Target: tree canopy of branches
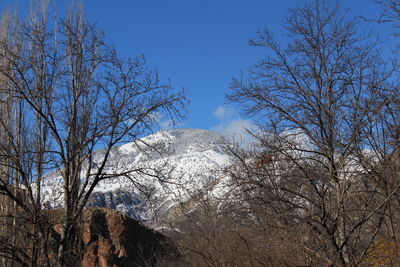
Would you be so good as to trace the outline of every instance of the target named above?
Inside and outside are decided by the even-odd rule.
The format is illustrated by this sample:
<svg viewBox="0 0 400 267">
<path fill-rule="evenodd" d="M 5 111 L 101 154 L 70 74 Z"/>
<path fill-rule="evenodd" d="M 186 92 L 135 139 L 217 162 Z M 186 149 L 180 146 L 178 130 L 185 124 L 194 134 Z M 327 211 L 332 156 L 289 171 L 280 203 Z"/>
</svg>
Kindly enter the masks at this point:
<svg viewBox="0 0 400 267">
<path fill-rule="evenodd" d="M 0 29 L 0 192 L 13 206 L 9 212 L 2 211 L 2 216 L 13 219 L 5 219 L 3 224 L 9 231 L 2 231 L 0 256 L 31 266 L 78 266 L 79 252 L 79 218 L 94 188 L 100 181 L 114 177 L 133 175 L 135 170 L 125 170 L 121 173 L 110 173 L 107 165 L 112 149 L 123 142 L 133 141 L 151 131 L 157 124 L 158 117 L 162 115 L 174 120 L 181 119 L 185 108 L 184 92 L 173 88 L 169 83 L 161 83 L 156 71 L 147 68 L 143 56 L 121 59 L 110 45 L 105 42 L 103 31 L 84 19 L 82 7 L 71 7 L 63 18 L 52 18 L 48 1 L 34 1 L 26 20 L 22 21 L 9 10 L 3 12 Z M 59 170 L 64 190 L 64 217 L 57 247 L 57 255 L 49 259 L 46 241 L 47 230 L 41 204 L 41 183 L 47 173 Z M 24 244 L 15 240 L 18 235 L 23 235 Z M 94 151 L 100 147 L 103 153 L 94 155 Z"/>
<path fill-rule="evenodd" d="M 251 220 L 265 226 L 268 233 L 279 230 L 281 243 L 295 245 L 309 255 L 309 261 L 305 260 L 304 265 L 332 264 L 342 266 L 354 266 L 367 263 L 369 253 L 379 237 L 384 237 L 397 245 L 399 228 L 398 222 L 400 181 L 398 148 L 399 142 L 399 105 L 398 88 L 394 81 L 396 66 L 394 61 L 389 64 L 380 57 L 379 44 L 374 43 L 373 38 L 360 34 L 356 22 L 348 18 L 336 1 L 317 0 L 300 8 L 292 8 L 284 25 L 289 39 L 286 46 L 281 45 L 267 28 L 259 31 L 256 38 L 250 41 L 251 45 L 264 48 L 268 51 L 267 57 L 259 61 L 244 75 L 232 81 L 229 100 L 242 104 L 244 113 L 258 119 L 259 133 L 254 133 L 261 147 L 249 155 L 237 155 L 241 160 L 236 169 L 229 171 L 234 180 L 242 187 L 243 196 L 250 204 L 245 207 L 251 215 Z"/>
</svg>

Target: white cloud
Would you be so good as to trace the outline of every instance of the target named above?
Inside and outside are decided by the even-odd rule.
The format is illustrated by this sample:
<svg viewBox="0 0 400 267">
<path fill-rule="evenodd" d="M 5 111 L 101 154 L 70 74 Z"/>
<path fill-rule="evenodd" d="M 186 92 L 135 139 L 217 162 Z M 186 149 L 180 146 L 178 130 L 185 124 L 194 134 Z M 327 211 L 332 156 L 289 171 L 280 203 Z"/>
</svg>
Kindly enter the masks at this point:
<svg viewBox="0 0 400 267">
<path fill-rule="evenodd" d="M 211 128 L 211 130 L 219 133 L 223 136 L 229 140 L 232 140 L 239 143 L 243 145 L 247 145 L 253 141 L 253 137 L 246 131 L 246 129 L 252 131 L 256 128 L 255 127 L 250 121 L 241 119 L 237 119 L 237 120 L 230 121 L 229 123 L 222 123 L 218 125 Z"/>
<path fill-rule="evenodd" d="M 163 121 L 160 121 L 159 125 L 162 130 L 166 130 L 175 128 L 176 127 L 182 127 L 184 125 L 183 123 L 174 121 L 170 119 L 167 119 Z"/>
<path fill-rule="evenodd" d="M 214 112 L 214 116 L 221 121 L 225 121 L 231 119 L 229 118 L 237 117 L 239 116 L 237 112 L 235 110 L 228 106 L 218 106 L 216 110 Z"/>
<path fill-rule="evenodd" d="M 174 127 L 174 122 L 170 119 L 160 122 L 160 125 L 161 129 L 165 130 L 166 129 L 170 129 L 173 125 Z"/>
<path fill-rule="evenodd" d="M 219 124 L 211 128 L 210 130 L 220 133 L 221 135 L 230 140 L 232 140 L 242 145 L 242 146 L 246 146 L 255 140 L 246 130 L 255 131 L 257 127 L 248 120 L 241 119 L 237 111 L 235 111 L 232 107 L 228 106 L 218 106 L 214 112 L 214 116 L 220 121 Z"/>
</svg>

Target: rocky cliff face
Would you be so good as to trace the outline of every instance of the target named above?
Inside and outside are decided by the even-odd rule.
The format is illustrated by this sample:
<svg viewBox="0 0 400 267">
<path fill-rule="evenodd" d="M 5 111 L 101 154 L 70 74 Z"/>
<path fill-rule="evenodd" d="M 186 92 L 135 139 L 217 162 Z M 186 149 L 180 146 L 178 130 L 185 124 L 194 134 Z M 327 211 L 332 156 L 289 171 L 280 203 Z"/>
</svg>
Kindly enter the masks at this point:
<svg viewBox="0 0 400 267">
<path fill-rule="evenodd" d="M 177 259 L 177 250 L 170 240 L 165 236 L 158 232 L 147 228 L 137 221 L 120 212 L 106 208 L 91 208 L 84 211 L 83 216 L 82 239 L 82 258 L 81 267 L 120 267 L 143 266 L 163 266 L 163 263 L 169 262 Z M 53 240 L 58 240 L 58 236 L 61 228 L 57 221 L 60 221 L 62 216 L 59 210 L 52 210 L 48 215 L 52 222 L 54 231 Z M 51 253 L 55 255 L 55 251 Z"/>
<path fill-rule="evenodd" d="M 122 213 L 114 211 L 110 209 L 90 209 L 85 212 L 85 221 L 82 234 L 82 239 L 84 246 L 84 254 L 81 267 L 109 267 L 113 266 L 117 267 L 140 266 L 151 266 L 162 259 L 173 257 L 176 252 L 174 247 L 166 237 L 159 233 L 145 227 L 135 220 Z"/>
</svg>

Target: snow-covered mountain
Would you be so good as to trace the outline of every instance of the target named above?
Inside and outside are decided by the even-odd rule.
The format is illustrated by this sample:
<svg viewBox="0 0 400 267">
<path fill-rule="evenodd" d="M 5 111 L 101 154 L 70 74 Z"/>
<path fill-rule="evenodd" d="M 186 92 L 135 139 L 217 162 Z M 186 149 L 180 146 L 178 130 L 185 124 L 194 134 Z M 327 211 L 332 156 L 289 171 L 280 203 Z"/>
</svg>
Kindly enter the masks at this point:
<svg viewBox="0 0 400 267">
<path fill-rule="evenodd" d="M 120 172 L 135 169 L 141 171 L 133 173 L 130 178 L 118 177 L 102 181 L 97 185 L 87 206 L 108 207 L 122 211 L 135 218 L 150 223 L 154 222 L 158 217 L 178 203 L 186 201 L 209 184 L 221 177 L 220 170 L 232 163 L 232 158 L 227 151 L 227 142 L 219 135 L 209 131 L 197 129 L 179 129 L 161 131 L 134 142 L 119 146 L 114 149 L 108 162 L 107 172 Z M 52 207 L 62 207 L 62 180 L 57 173 L 53 173 L 44 180 L 42 187 L 44 205 Z M 101 150 L 94 156 L 101 157 Z M 142 173 L 147 173 L 157 176 L 151 177 Z"/>
</svg>

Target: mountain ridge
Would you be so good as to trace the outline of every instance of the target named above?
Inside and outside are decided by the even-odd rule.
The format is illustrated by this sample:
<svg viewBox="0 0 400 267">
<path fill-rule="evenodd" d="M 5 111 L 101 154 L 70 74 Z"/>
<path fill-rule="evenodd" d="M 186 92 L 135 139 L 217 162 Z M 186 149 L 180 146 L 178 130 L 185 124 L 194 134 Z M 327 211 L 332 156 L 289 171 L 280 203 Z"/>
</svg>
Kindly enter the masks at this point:
<svg viewBox="0 0 400 267">
<path fill-rule="evenodd" d="M 119 177 L 105 180 L 100 182 L 95 188 L 86 207 L 107 207 L 121 211 L 136 219 L 149 224 L 153 223 L 164 213 L 178 203 L 186 201 L 209 184 L 221 177 L 220 170 L 232 163 L 232 158 L 227 152 L 227 143 L 221 135 L 207 130 L 189 128 L 185 129 L 162 130 L 133 142 L 116 147 L 113 150 L 107 167 L 109 172 L 132 168 L 143 168 L 160 176 L 150 177 L 143 175 L 134 175 L 130 177 L 138 183 L 134 186 L 128 178 Z M 45 206 L 51 208 L 59 208 L 63 206 L 62 195 L 62 180 L 60 176 L 54 173 L 44 179 L 42 186 L 42 201 Z M 101 153 L 96 155 L 100 157 Z"/>
</svg>

